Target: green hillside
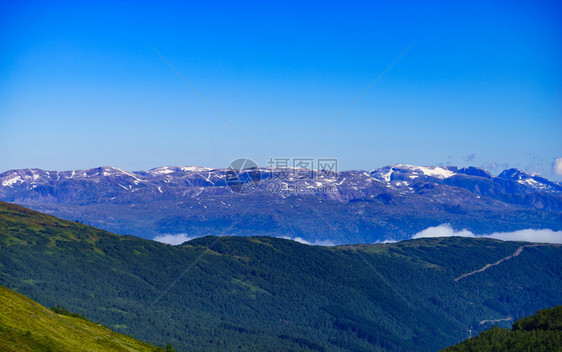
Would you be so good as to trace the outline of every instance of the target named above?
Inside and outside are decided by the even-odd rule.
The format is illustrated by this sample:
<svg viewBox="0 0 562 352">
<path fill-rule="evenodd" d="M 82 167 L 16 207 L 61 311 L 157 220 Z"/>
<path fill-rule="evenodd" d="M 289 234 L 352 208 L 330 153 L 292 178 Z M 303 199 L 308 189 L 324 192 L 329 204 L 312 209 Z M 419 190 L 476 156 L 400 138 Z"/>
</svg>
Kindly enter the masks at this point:
<svg viewBox="0 0 562 352">
<path fill-rule="evenodd" d="M 106 325 L 116 331 L 159 345 L 171 342 L 180 351 L 432 351 L 452 345 L 489 328 L 492 320 L 502 319 L 506 328 L 517 318 L 531 314 L 540 309 L 562 304 L 562 247 L 553 245 L 525 247 L 518 256 L 457 281 L 459 277 L 514 254 L 524 243 L 508 242 L 486 239 L 456 238 L 423 239 L 383 245 L 361 245 L 337 247 L 310 246 L 287 240 L 265 237 L 203 237 L 176 247 L 134 237 L 116 235 L 77 223 L 62 220 L 6 203 L 0 203 L 0 283 L 48 306 L 60 305 Z"/>
<path fill-rule="evenodd" d="M 562 306 L 558 306 L 538 311 L 535 315 L 518 320 L 513 325 L 512 329 L 503 329 L 495 327 L 482 333 L 478 336 L 451 347 L 441 350 L 445 352 L 522 352 L 530 351 L 539 352 L 551 352 L 562 351 Z"/>
<path fill-rule="evenodd" d="M 83 351 L 148 351 L 152 352 L 160 350 L 153 346 L 115 332 L 109 329 L 79 317 L 74 317 L 58 314 L 23 296 L 0 285 L 0 350 L 5 352 L 46 351 L 74 352 Z"/>
</svg>

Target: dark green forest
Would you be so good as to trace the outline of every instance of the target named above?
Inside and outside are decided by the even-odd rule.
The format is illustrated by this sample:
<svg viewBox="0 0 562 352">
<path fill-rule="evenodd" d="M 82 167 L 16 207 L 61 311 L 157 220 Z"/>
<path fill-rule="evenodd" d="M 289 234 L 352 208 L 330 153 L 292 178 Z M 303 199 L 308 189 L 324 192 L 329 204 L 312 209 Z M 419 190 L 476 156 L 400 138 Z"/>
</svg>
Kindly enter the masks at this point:
<svg viewBox="0 0 562 352">
<path fill-rule="evenodd" d="M 554 307 L 538 311 L 535 315 L 518 320 L 513 324 L 512 329 L 499 328 L 495 326 L 475 337 L 454 346 L 441 350 L 444 352 L 522 352 L 530 351 L 537 352 L 553 352 L 562 350 L 562 306 Z"/>
<path fill-rule="evenodd" d="M 455 344 L 490 328 L 493 324 L 485 321 L 510 318 L 499 323 L 501 327 L 509 327 L 515 319 L 533 314 L 537 310 L 562 304 L 562 247 L 554 245 L 526 247 L 520 255 L 480 273 L 455 281 L 461 275 L 513 254 L 524 243 L 470 238 L 444 238 L 424 239 L 388 244 L 330 247 L 310 246 L 288 240 L 265 237 L 203 237 L 178 246 L 171 246 L 131 236 L 120 236 L 77 223 L 66 221 L 7 203 L 0 203 L 0 284 L 23 294 L 48 307 L 62 306 L 69 311 L 105 325 L 116 331 L 161 346 L 171 342 L 177 351 L 431 351 Z"/>
</svg>

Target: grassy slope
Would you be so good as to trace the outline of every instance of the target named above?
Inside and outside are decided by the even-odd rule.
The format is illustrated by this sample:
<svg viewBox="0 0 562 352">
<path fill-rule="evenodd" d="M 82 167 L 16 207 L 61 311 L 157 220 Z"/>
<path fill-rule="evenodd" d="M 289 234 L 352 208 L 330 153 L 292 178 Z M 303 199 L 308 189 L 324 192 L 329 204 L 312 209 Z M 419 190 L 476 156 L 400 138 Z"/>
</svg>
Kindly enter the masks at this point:
<svg viewBox="0 0 562 352">
<path fill-rule="evenodd" d="M 170 340 L 180 350 L 213 351 L 229 351 L 240 348 L 247 351 L 311 351 L 434 350 L 465 339 L 471 330 L 478 332 L 488 328 L 481 320 L 523 316 L 542 308 L 562 303 L 560 275 L 562 268 L 561 248 L 554 246 L 537 247 L 527 250 L 517 259 L 455 283 L 454 278 L 513 253 L 521 244 L 482 239 L 457 238 L 417 240 L 385 245 L 362 245 L 331 248 L 308 246 L 291 241 L 265 237 L 243 238 L 202 238 L 174 247 L 129 236 L 120 236 L 77 223 L 62 220 L 14 205 L 0 202 L 0 282 L 48 306 L 60 305 L 107 325 L 114 329 L 154 343 L 163 344 Z M 157 303 L 153 301 L 189 267 L 188 271 Z"/>
<path fill-rule="evenodd" d="M 94 351 L 156 351 L 156 347 L 110 330 L 104 327 L 84 319 L 57 314 L 20 294 L 1 286 L 0 287 L 0 350 L 17 352 L 28 351 L 59 351 L 63 352 Z"/>
</svg>

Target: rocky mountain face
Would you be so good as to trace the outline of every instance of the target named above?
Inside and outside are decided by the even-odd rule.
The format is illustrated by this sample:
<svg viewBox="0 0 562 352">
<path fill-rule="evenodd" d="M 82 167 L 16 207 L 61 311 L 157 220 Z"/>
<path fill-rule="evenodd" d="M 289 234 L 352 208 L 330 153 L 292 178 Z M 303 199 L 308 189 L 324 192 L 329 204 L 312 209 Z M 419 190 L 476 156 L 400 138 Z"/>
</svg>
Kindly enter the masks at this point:
<svg viewBox="0 0 562 352">
<path fill-rule="evenodd" d="M 161 167 L 146 171 L 130 172 L 111 167 L 69 171 L 47 171 L 36 169 L 11 170 L 0 174 L 0 200 L 19 204 L 67 219 L 81 222 L 114 232 L 152 238 L 157 235 L 182 233 L 189 237 L 208 235 L 267 235 L 279 237 L 300 238 L 313 243 L 367 243 L 379 241 L 405 239 L 427 227 L 447 223 L 458 229 L 465 228 L 475 233 L 485 233 L 531 228 L 548 228 L 562 231 L 562 185 L 516 169 L 505 170 L 497 178 L 480 168 L 426 167 L 406 165 L 392 165 L 369 171 L 355 170 L 334 173 L 291 168 L 258 168 L 237 172 L 227 169 L 215 169 L 199 167 Z M 256 187 L 243 191 L 249 179 Z"/>
</svg>

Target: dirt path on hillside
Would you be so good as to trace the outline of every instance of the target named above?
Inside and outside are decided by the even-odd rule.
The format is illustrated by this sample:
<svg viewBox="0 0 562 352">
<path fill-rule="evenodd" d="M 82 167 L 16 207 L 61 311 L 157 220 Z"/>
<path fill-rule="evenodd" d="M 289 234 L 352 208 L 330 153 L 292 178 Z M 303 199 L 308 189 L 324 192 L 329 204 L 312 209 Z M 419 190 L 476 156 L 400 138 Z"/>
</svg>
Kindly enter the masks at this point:
<svg viewBox="0 0 562 352">
<path fill-rule="evenodd" d="M 480 325 L 482 325 L 486 323 L 494 323 L 504 321 L 509 321 L 514 319 L 510 316 L 509 317 L 497 319 L 489 320 L 484 320 L 480 321 Z"/>
<path fill-rule="evenodd" d="M 524 249 L 523 248 L 541 246 L 537 244 L 534 245 L 525 245 L 521 246 L 511 255 L 505 257 L 501 259 L 494 263 L 487 264 L 483 267 L 480 269 L 467 273 L 464 274 L 460 276 L 455 279 L 455 283 L 462 279 L 475 274 L 478 273 L 482 272 L 490 268 L 491 267 L 498 265 L 507 260 L 511 259 L 520 255 Z"/>
</svg>

